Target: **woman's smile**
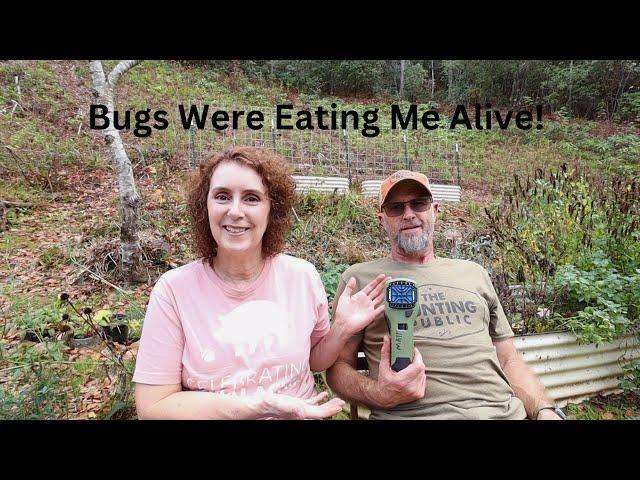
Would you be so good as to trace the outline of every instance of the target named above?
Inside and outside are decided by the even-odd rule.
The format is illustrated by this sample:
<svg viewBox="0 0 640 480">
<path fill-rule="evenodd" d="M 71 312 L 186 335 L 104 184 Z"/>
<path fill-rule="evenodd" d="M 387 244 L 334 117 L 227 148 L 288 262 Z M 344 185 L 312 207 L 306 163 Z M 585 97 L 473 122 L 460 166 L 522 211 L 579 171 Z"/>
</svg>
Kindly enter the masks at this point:
<svg viewBox="0 0 640 480">
<path fill-rule="evenodd" d="M 225 231 L 231 235 L 236 236 L 244 234 L 251 227 L 243 227 L 227 225 L 224 225 L 223 228 Z"/>
</svg>

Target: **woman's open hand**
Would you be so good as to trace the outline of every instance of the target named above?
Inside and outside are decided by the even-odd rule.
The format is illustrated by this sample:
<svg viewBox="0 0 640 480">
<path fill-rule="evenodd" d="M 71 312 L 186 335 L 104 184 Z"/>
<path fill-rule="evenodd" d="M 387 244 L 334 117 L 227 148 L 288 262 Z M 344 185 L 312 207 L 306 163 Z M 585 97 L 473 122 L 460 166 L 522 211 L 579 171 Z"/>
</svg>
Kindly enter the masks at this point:
<svg viewBox="0 0 640 480">
<path fill-rule="evenodd" d="M 334 316 L 334 322 L 338 324 L 347 331 L 350 336 L 361 331 L 384 311 L 384 292 L 385 282 L 388 278 L 385 274 L 380 274 L 357 293 L 353 293 L 356 283 L 355 277 L 351 277 L 347 283 L 343 292 L 339 298 Z"/>
<path fill-rule="evenodd" d="M 322 404 L 318 403 L 329 395 L 326 391 L 307 399 L 303 399 L 286 395 L 278 394 L 267 394 L 264 398 L 265 407 L 267 412 L 266 418 L 289 419 L 320 419 L 332 417 L 341 411 L 345 403 L 342 399 L 336 397 Z"/>
</svg>

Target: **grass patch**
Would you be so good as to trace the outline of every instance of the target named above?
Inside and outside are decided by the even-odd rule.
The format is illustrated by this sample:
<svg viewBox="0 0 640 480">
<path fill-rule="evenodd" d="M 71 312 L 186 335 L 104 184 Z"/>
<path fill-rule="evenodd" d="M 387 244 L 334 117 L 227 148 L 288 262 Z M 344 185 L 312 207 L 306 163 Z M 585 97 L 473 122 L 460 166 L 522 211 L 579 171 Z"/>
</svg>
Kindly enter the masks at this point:
<svg viewBox="0 0 640 480">
<path fill-rule="evenodd" d="M 640 398 L 637 394 L 625 393 L 619 394 L 599 395 L 583 402 L 579 404 L 567 404 L 566 413 L 573 418 L 577 420 L 617 420 L 640 419 Z"/>
</svg>

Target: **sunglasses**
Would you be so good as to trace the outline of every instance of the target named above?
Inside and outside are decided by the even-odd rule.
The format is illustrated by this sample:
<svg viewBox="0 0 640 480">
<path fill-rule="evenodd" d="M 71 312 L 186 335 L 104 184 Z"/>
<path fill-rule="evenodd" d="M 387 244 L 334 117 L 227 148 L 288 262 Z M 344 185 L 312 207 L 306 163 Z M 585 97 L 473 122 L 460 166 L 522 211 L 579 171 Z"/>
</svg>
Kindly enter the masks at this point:
<svg viewBox="0 0 640 480">
<path fill-rule="evenodd" d="M 432 198 L 428 197 L 423 197 L 403 202 L 394 202 L 383 204 L 380 208 L 390 217 L 396 217 L 402 215 L 405 210 L 405 205 L 408 204 L 413 211 L 418 213 L 427 211 L 430 207 L 432 203 Z"/>
</svg>

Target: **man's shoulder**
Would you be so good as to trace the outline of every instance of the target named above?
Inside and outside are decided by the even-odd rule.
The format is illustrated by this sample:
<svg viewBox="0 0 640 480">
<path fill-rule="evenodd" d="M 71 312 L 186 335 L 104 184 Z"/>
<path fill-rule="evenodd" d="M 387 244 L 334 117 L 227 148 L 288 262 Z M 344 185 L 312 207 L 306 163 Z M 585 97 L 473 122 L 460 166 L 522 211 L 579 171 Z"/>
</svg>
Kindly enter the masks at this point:
<svg viewBox="0 0 640 480">
<path fill-rule="evenodd" d="M 342 278 L 346 280 L 350 277 L 354 277 L 359 278 L 364 277 L 368 278 L 372 276 L 402 267 L 402 264 L 395 262 L 387 257 L 383 257 L 375 260 L 353 264 L 344 271 Z M 428 266 L 428 268 L 436 268 L 445 270 L 457 274 L 472 275 L 477 274 L 483 276 L 487 274 L 486 269 L 478 263 L 470 260 L 457 259 L 444 257 L 438 257 L 434 263 Z"/>
<path fill-rule="evenodd" d="M 449 258 L 445 257 L 439 257 L 440 265 L 445 268 L 447 267 L 451 268 L 472 270 L 481 272 L 485 272 L 486 270 L 483 266 L 476 262 L 471 260 Z"/>
</svg>

